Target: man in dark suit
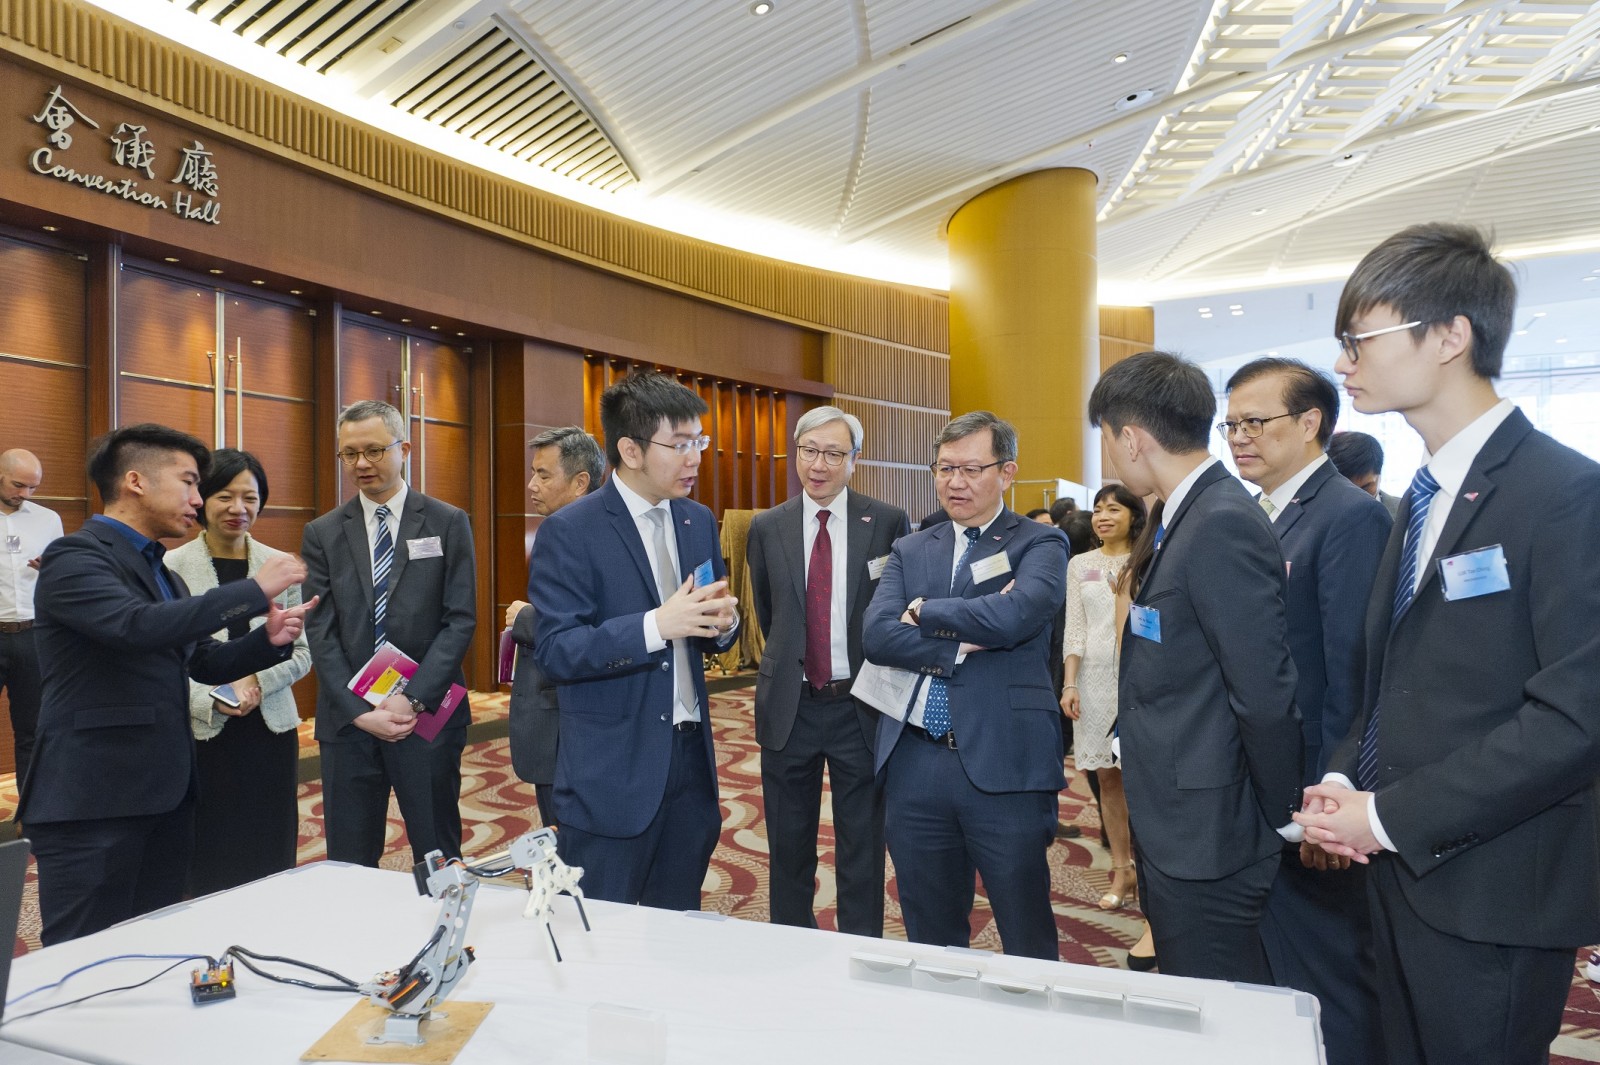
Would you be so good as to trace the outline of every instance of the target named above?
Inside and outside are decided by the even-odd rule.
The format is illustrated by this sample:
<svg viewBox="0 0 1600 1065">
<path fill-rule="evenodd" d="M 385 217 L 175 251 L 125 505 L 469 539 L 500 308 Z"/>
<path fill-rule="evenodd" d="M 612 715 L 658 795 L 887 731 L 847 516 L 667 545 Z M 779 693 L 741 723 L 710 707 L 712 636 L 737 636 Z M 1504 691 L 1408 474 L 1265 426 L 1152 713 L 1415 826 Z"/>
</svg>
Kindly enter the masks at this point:
<svg viewBox="0 0 1600 1065">
<path fill-rule="evenodd" d="M 189 718 L 188 680 L 220 685 L 286 660 L 315 600 L 286 611 L 271 600 L 304 577 L 304 565 L 290 555 L 274 555 L 252 579 L 226 584 L 196 598 L 163 564 L 161 539 L 183 537 L 193 528 L 201 500 L 196 487 L 210 464 L 210 452 L 198 439 L 161 425 L 141 424 L 112 431 L 96 445 L 87 467 L 105 506 L 77 532 L 53 542 L 43 555 L 35 598 L 43 693 L 36 750 L 18 809 L 38 859 L 42 940 L 47 946 L 91 933 L 181 900 L 192 853 L 197 771 Z M 268 622 L 237 641 L 217 642 L 209 635 L 235 619 L 264 613 Z"/>
<path fill-rule="evenodd" d="M 534 543 L 530 598 L 537 615 L 535 654 L 546 675 L 557 683 L 561 719 L 554 792 L 561 858 L 584 868 L 584 893 L 604 900 L 686 910 L 700 909 L 701 887 L 722 827 L 702 655 L 725 651 L 737 637 L 736 601 L 728 595 L 716 521 L 709 509 L 687 498 L 696 483 L 701 454 L 710 442 L 700 424 L 707 405 L 692 391 L 665 374 L 639 372 L 612 385 L 601 396 L 601 420 L 613 474 L 601 490 L 568 506 L 544 522 Z"/>
<path fill-rule="evenodd" d="M 1158 494 L 1166 503 L 1153 557 L 1131 609 L 1121 648 L 1118 723 L 1125 784 L 1145 902 L 1164 974 L 1271 983 L 1259 929 L 1285 840 L 1298 844 L 1302 834 L 1290 817 L 1300 804 L 1302 741 L 1285 617 L 1286 575 L 1283 557 L 1266 516 L 1239 482 L 1206 449 L 1216 401 L 1201 369 L 1171 354 L 1145 351 L 1106 370 L 1090 396 L 1089 418 L 1101 431 L 1118 476 L 1136 495 Z"/>
<path fill-rule="evenodd" d="M 305 526 L 302 549 L 308 569 L 306 591 L 323 597 L 324 608 L 312 616 L 308 637 L 319 680 L 315 732 L 321 751 L 328 858 L 376 867 L 384 849 L 390 789 L 395 794 L 415 860 L 436 849 L 449 856 L 460 856 L 460 761 L 470 714 L 464 698 L 432 741 L 413 734 L 418 714 L 436 712 L 453 683 L 465 684 L 461 666 L 476 627 L 475 561 L 469 520 L 462 510 L 409 489 L 403 477 L 409 448 L 401 412 L 381 401 L 362 401 L 345 408 L 338 417 L 338 455 L 358 489 L 353 499 Z M 384 641 L 420 663 L 407 688 L 374 707 L 348 689 L 349 683 Z"/>
<path fill-rule="evenodd" d="M 1261 489 L 1258 501 L 1271 521 L 1285 559 L 1289 647 L 1298 675 L 1295 699 L 1302 718 L 1306 785 L 1320 780 L 1330 754 L 1347 736 L 1357 709 L 1361 680 L 1361 633 L 1372 584 L 1392 523 L 1382 504 L 1338 473 L 1324 450 L 1339 412 L 1338 392 L 1330 378 L 1293 359 L 1261 358 L 1242 366 L 1229 381 L 1225 435 L 1241 477 Z M 1363 868 L 1303 840 L 1285 847 L 1261 931 L 1276 984 L 1315 993 L 1321 1004 L 1323 1033 L 1330 1065 L 1381 1065 L 1383 1060 Z"/>
<path fill-rule="evenodd" d="M 1299 817 L 1311 838 L 1335 854 L 1371 862 L 1368 876 L 1384 1037 L 1390 1063 L 1487 1062 L 1508 1065 L 1546 1061 L 1567 1000 L 1576 948 L 1600 938 L 1600 707 L 1599 562 L 1592 532 L 1600 527 L 1600 465 L 1550 440 L 1493 389 L 1515 312 L 1515 282 L 1475 228 L 1443 223 L 1412 226 L 1379 245 L 1360 262 L 1342 293 L 1335 324 L 1344 351 L 1336 366 L 1358 411 L 1399 411 L 1424 440 L 1427 456 L 1403 502 L 1377 578 L 1366 621 L 1363 714 Z"/>
<path fill-rule="evenodd" d="M 559 736 L 559 707 L 555 685 L 542 673 L 534 653 L 536 613 L 527 601 L 513 601 L 506 611 L 506 623 L 519 647 L 509 704 L 509 746 L 514 770 L 521 779 L 534 785 L 542 825 L 556 827 L 552 794 Z M 577 426 L 568 426 L 544 431 L 529 443 L 532 453 L 530 479 L 527 484 L 532 513 L 545 518 L 599 487 L 605 473 L 605 458 L 596 440 Z M 529 598 L 535 577 L 530 569 Z"/>
<path fill-rule="evenodd" d="M 1400 499 L 1381 490 L 1380 482 L 1384 461 L 1383 447 L 1377 438 L 1364 432 L 1342 431 L 1333 434 L 1326 449 L 1328 458 L 1343 476 L 1380 502 L 1392 519 L 1396 515 Z"/>
<path fill-rule="evenodd" d="M 882 936 L 884 903 L 883 799 L 872 758 L 878 713 L 850 697 L 850 686 L 862 663 L 862 619 L 895 540 L 910 531 L 904 511 L 847 488 L 863 440 L 860 420 L 836 407 L 823 405 L 804 414 L 796 425 L 794 455 L 804 494 L 753 518 L 747 546 L 754 610 L 765 638 L 755 703 L 756 738 L 761 745 L 762 795 L 770 861 L 771 921 L 816 928 L 813 910 L 823 772 L 827 767 L 836 848 L 837 928 L 845 933 Z"/>
<path fill-rule="evenodd" d="M 1014 427 L 985 410 L 953 418 L 938 436 L 932 469 L 940 501 L 951 520 L 896 542 L 865 620 L 863 643 L 870 662 L 920 674 L 904 715 L 883 715 L 877 736 L 876 765 L 884 776 L 887 844 L 894 863 L 907 935 L 914 942 L 964 947 L 969 943 L 975 871 L 982 876 L 1004 950 L 1009 954 L 1059 959 L 1058 937 L 1050 904 L 1047 853 L 1056 832 L 1058 791 L 1064 786 L 1062 725 L 1048 666 L 1051 621 L 1064 608 L 1067 548 L 1059 529 L 1027 520 L 1003 506 L 1003 495 L 1016 474 L 1017 438 Z"/>
</svg>

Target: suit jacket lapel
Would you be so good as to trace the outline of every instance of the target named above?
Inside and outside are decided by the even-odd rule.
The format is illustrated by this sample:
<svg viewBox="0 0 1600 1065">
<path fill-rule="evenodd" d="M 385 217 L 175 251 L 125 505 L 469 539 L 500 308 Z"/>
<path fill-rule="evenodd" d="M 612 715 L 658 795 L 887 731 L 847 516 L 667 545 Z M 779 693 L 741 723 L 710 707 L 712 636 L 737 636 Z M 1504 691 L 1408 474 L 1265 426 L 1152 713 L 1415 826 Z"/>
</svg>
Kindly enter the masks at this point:
<svg viewBox="0 0 1600 1065">
<path fill-rule="evenodd" d="M 950 595 L 951 577 L 950 567 L 953 560 L 951 543 L 956 527 L 953 522 L 946 521 L 934 526 L 931 532 L 931 546 L 924 560 L 927 567 L 924 578 L 929 592 L 924 594 L 926 598 L 941 598 Z"/>
<path fill-rule="evenodd" d="M 1437 576 L 1438 561 L 1454 553 L 1471 523 L 1483 509 L 1496 487 L 1489 473 L 1503 464 L 1532 427 L 1520 410 L 1514 410 L 1496 430 L 1475 457 L 1455 498 L 1431 557 L 1426 562 L 1417 590 L 1417 599 Z"/>
<path fill-rule="evenodd" d="M 1311 474 L 1295 496 L 1284 508 L 1273 525 L 1280 541 L 1286 538 L 1289 531 L 1303 517 L 1305 504 L 1314 497 L 1331 476 L 1336 475 L 1336 471 L 1331 462 L 1325 460 L 1321 466 Z"/>
<path fill-rule="evenodd" d="M 805 509 L 800 495 L 782 505 L 789 510 L 781 515 L 777 527 L 779 546 L 784 558 L 784 568 L 791 576 L 797 602 L 804 614 L 806 573 L 807 562 L 804 549 L 804 533 Z"/>
<path fill-rule="evenodd" d="M 148 561 L 121 532 L 101 522 L 92 521 L 85 524 L 93 534 L 109 546 L 113 554 L 124 566 L 130 570 L 154 601 L 162 602 L 163 596 L 153 570 Z"/>
<path fill-rule="evenodd" d="M 871 544 L 872 525 L 870 519 L 870 502 L 867 497 L 852 492 L 847 496 L 848 530 L 846 561 L 848 577 L 847 590 L 847 617 L 853 617 L 860 589 L 866 579 L 868 556 Z"/>
<path fill-rule="evenodd" d="M 1183 499 L 1179 508 L 1171 514 L 1163 514 L 1161 523 L 1166 530 L 1160 547 L 1155 551 L 1150 564 L 1141 581 L 1139 601 L 1143 600 L 1178 524 L 1193 506 L 1195 502 L 1212 484 L 1230 475 L 1220 462 L 1215 462 L 1199 476 Z"/>
<path fill-rule="evenodd" d="M 369 610 L 373 609 L 374 597 L 372 578 L 372 553 L 364 512 L 358 495 L 346 503 L 343 525 L 346 541 L 351 554 L 354 573 L 366 579 L 357 579 L 355 583 L 359 585 Z"/>
<path fill-rule="evenodd" d="M 639 574 L 651 592 L 657 592 L 657 581 L 651 568 L 637 524 L 627 505 L 616 488 L 613 481 L 609 477 L 602 491 L 605 505 L 613 527 L 636 566 Z"/>
<path fill-rule="evenodd" d="M 707 561 L 707 558 L 700 558 L 692 554 L 703 549 L 692 541 L 700 539 L 695 519 L 683 501 L 675 499 L 669 503 L 672 525 L 674 530 L 678 561 L 677 577 L 679 583 L 690 575 L 701 562 Z"/>
<path fill-rule="evenodd" d="M 388 587 L 391 598 L 400 581 L 409 560 L 408 542 L 419 538 L 423 532 L 424 520 L 422 501 L 415 489 L 408 489 L 405 504 L 399 521 L 394 556 L 388 581 Z"/>
</svg>

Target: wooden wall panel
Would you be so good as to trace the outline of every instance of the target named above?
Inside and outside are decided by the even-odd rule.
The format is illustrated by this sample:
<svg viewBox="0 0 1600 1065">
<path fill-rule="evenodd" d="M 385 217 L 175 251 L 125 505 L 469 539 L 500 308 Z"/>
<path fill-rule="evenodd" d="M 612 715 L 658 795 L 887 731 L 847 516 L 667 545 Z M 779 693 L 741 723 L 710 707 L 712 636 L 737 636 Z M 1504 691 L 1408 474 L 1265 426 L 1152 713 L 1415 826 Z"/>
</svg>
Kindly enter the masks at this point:
<svg viewBox="0 0 1600 1065">
<path fill-rule="evenodd" d="M 399 408 L 403 351 L 403 335 L 348 316 L 342 321 L 340 331 L 339 408 L 364 400 L 381 400 Z M 348 486 L 341 491 L 341 498 L 348 498 Z"/>
<path fill-rule="evenodd" d="M 158 422 L 191 434 L 207 444 L 213 444 L 214 413 L 213 394 L 209 387 L 204 388 L 155 382 L 124 376 L 119 391 L 119 406 L 123 426 L 143 422 Z"/>
<path fill-rule="evenodd" d="M 0 236 L 0 349 L 0 353 L 25 359 L 81 367 L 85 365 L 86 305 L 86 265 L 75 253 Z"/>
<path fill-rule="evenodd" d="M 118 297 L 118 361 L 120 373 L 164 378 L 210 389 L 214 378 L 211 357 L 217 349 L 217 291 L 126 266 L 122 271 Z M 149 413 L 136 417 L 122 410 L 122 425 L 144 420 L 163 421 L 159 416 Z M 195 433 L 204 441 L 214 444 L 211 417 L 208 413 L 203 431 Z"/>
<path fill-rule="evenodd" d="M 425 493 L 469 512 L 472 508 L 472 487 L 471 478 L 472 456 L 468 426 L 435 423 L 430 420 L 426 432 L 426 442 L 421 460 L 414 460 L 412 484 L 420 489 L 423 483 L 421 466 L 426 465 Z"/>
<path fill-rule="evenodd" d="M 87 443 L 83 429 L 85 373 L 83 368 L 25 362 L 0 355 L 0 393 L 9 412 L 25 412 L 26 416 L 0 418 L 0 451 L 19 446 L 39 456 L 45 474 L 36 499 L 55 510 L 60 501 L 84 502 L 83 482 Z M 0 330 L 7 319 L 4 297 L 0 292 Z M 0 346 L 6 343 L 0 334 Z"/>
</svg>

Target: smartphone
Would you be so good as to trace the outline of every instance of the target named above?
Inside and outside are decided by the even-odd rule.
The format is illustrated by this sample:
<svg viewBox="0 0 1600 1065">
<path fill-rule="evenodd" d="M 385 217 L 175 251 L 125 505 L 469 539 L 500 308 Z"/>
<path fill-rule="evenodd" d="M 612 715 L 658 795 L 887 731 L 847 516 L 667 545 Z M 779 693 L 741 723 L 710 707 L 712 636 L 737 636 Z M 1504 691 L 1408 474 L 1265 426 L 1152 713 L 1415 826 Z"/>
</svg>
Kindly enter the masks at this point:
<svg viewBox="0 0 1600 1065">
<path fill-rule="evenodd" d="M 231 684 L 222 684 L 211 689 L 208 694 L 214 700 L 236 709 L 241 706 L 242 701 Z"/>
</svg>

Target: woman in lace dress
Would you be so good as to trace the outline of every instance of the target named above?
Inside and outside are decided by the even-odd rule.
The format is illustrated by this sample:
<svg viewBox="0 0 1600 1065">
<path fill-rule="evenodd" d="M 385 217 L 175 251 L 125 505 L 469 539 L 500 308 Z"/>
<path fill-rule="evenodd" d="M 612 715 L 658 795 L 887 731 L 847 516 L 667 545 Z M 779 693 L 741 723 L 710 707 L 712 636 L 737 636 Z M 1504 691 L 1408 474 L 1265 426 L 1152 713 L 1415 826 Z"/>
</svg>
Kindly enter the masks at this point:
<svg viewBox="0 0 1600 1065">
<path fill-rule="evenodd" d="M 1091 522 L 1099 547 L 1071 559 L 1068 566 L 1063 710 L 1073 721 L 1076 768 L 1097 774 L 1103 829 L 1113 862 L 1109 889 L 1098 901 L 1102 910 L 1118 909 L 1136 893 L 1127 809 L 1120 770 L 1114 766 L 1110 740 L 1117 707 L 1117 641 L 1116 590 L 1132 544 L 1144 526 L 1146 514 L 1143 501 L 1119 483 L 1104 486 L 1095 496 Z"/>
</svg>

